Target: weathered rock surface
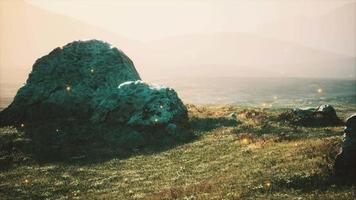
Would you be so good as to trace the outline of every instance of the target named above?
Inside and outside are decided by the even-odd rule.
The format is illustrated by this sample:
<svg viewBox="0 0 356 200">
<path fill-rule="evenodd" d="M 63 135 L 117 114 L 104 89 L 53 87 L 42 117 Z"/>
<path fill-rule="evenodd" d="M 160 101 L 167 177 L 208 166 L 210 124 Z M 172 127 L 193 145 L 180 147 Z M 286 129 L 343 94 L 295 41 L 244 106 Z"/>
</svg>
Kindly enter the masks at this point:
<svg viewBox="0 0 356 200">
<path fill-rule="evenodd" d="M 171 88 L 155 85 L 150 85 L 142 81 L 130 81 L 120 84 L 118 88 L 112 90 L 105 95 L 96 96 L 94 108 L 94 114 L 91 120 L 95 122 L 103 121 L 125 123 L 129 125 L 143 125 L 166 124 L 170 122 L 183 120 L 187 118 L 187 109 L 178 97 L 176 92 Z"/>
<path fill-rule="evenodd" d="M 344 133 L 342 145 L 340 153 L 337 156 L 335 162 L 335 171 L 337 175 L 347 176 L 348 177 L 354 180 L 356 180 L 356 130 L 356 114 L 355 114 L 346 120 L 346 127 L 344 131 L 346 133 Z"/>
<path fill-rule="evenodd" d="M 343 123 L 342 122 L 338 117 L 334 108 L 330 105 L 321 105 L 315 108 L 305 108 L 303 109 L 297 108 L 292 111 L 288 111 L 280 115 L 280 118 L 283 119 L 287 120 L 292 123 L 299 125 L 314 125 L 318 126 L 331 125 L 340 125 Z"/>
<path fill-rule="evenodd" d="M 70 43 L 61 48 L 57 48 L 45 56 L 36 61 L 25 85 L 19 90 L 10 106 L 0 113 L 0 124 L 18 124 L 37 121 L 54 120 L 92 120 L 92 122 L 114 122 L 125 123 L 129 125 L 149 125 L 174 121 L 185 117 L 187 112 L 185 107 L 173 89 L 164 87 L 158 87 L 146 84 L 140 81 L 140 77 L 134 66 L 133 62 L 121 51 L 107 43 L 95 40 L 79 41 Z"/>
</svg>

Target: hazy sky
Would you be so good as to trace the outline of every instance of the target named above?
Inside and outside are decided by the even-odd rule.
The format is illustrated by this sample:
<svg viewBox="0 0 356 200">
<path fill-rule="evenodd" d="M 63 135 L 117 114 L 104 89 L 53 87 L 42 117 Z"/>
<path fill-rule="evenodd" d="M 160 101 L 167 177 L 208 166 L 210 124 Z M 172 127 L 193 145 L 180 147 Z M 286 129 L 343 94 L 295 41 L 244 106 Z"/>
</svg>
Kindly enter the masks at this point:
<svg viewBox="0 0 356 200">
<path fill-rule="evenodd" d="M 109 42 L 121 49 L 131 58 L 143 78 L 154 79 L 163 77 L 196 76 L 269 76 L 355 78 L 356 52 L 356 0 L 0 0 L 0 81 L 24 83 L 36 59 L 47 54 L 56 47 L 64 45 L 72 41 L 93 38 L 101 39 Z"/>
<path fill-rule="evenodd" d="M 316 17 L 329 12 L 338 7 L 356 1 L 354 0 L 27 0 L 29 3 L 51 11 L 71 17 L 133 39 L 145 41 L 176 35 L 183 35 L 195 33 L 230 32 L 252 32 L 257 28 L 269 22 L 273 22 L 277 20 L 292 18 L 296 16 L 309 18 Z"/>
</svg>

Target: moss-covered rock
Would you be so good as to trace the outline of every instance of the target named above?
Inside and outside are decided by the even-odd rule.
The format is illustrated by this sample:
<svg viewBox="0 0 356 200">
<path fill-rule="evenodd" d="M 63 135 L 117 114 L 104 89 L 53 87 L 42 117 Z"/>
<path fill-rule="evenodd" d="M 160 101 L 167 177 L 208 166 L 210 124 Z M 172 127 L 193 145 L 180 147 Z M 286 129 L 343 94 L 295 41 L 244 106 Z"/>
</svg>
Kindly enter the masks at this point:
<svg viewBox="0 0 356 200">
<path fill-rule="evenodd" d="M 89 119 L 93 110 L 90 106 L 91 100 L 98 90 L 103 90 L 109 88 L 115 88 L 120 84 L 126 81 L 140 79 L 132 61 L 122 52 L 116 48 L 112 48 L 110 44 L 96 40 L 91 40 L 87 41 L 76 41 L 55 49 L 47 55 L 41 58 L 36 61 L 26 83 L 17 93 L 14 100 L 8 108 L 1 112 L 0 118 L 2 123 L 11 124 L 52 119 L 61 119 L 76 118 Z"/>
<path fill-rule="evenodd" d="M 128 125 L 150 126 L 153 125 L 167 124 L 170 122 L 187 120 L 187 109 L 178 97 L 176 92 L 172 88 L 155 85 L 150 85 L 142 81 L 130 81 L 121 84 L 118 88 L 112 90 L 105 95 L 98 95 L 93 102 L 95 107 L 92 119 L 95 122 L 103 121 L 124 123 Z"/>
<path fill-rule="evenodd" d="M 187 110 L 172 88 L 149 85 L 141 81 L 132 61 L 121 51 L 107 43 L 95 40 L 79 41 L 70 43 L 61 48 L 57 48 L 45 56 L 36 61 L 25 85 L 19 90 L 10 106 L 0 113 L 0 124 L 18 124 L 52 120 L 86 120 L 90 122 L 109 122 L 122 123 L 128 125 L 153 125 L 171 122 L 187 118 Z"/>
</svg>

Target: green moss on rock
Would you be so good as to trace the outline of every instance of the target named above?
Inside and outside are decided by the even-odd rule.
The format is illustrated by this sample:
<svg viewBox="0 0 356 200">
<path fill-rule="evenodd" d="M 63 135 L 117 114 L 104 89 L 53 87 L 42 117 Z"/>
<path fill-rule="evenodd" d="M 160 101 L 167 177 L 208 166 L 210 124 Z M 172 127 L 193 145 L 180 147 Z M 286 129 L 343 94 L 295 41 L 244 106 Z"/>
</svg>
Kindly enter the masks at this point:
<svg viewBox="0 0 356 200">
<path fill-rule="evenodd" d="M 25 85 L 19 90 L 10 106 L 0 113 L 0 124 L 15 124 L 53 120 L 85 120 L 93 122 L 112 122 L 130 125 L 152 125 L 178 121 L 187 117 L 187 110 L 172 88 L 153 86 L 140 81 L 140 77 L 132 61 L 121 51 L 107 43 L 95 40 L 77 41 L 68 44 L 61 48 L 57 48 L 45 56 L 36 61 Z"/>
</svg>

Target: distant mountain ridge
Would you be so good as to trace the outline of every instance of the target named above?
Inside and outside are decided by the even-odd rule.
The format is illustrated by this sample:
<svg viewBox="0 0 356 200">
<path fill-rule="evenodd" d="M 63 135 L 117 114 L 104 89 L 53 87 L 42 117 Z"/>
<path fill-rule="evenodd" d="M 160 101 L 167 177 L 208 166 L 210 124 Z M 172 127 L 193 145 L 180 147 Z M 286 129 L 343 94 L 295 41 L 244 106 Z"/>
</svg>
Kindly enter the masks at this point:
<svg viewBox="0 0 356 200">
<path fill-rule="evenodd" d="M 356 2 L 352 2 L 340 7 L 336 8 L 331 12 L 327 13 L 316 18 L 298 17 L 282 20 L 267 24 L 256 30 L 258 32 L 263 32 L 264 35 L 270 37 L 288 41 L 300 44 L 303 43 L 310 47 L 318 48 L 340 54 L 356 57 Z"/>
<path fill-rule="evenodd" d="M 336 54 L 332 52 L 308 47 L 289 42 L 282 41 L 271 38 L 244 33 L 218 33 L 214 34 L 200 34 L 168 38 L 151 42 L 146 45 L 146 51 L 149 55 L 144 62 L 157 72 L 165 67 L 170 71 L 169 69 L 179 68 L 180 73 L 187 74 L 207 75 L 212 74 L 224 76 L 230 76 L 234 74 L 237 76 L 255 75 L 260 76 L 264 72 L 267 76 L 312 77 L 328 77 L 331 71 L 333 75 L 339 77 L 355 74 L 355 65 L 356 61 L 355 57 Z"/>
<path fill-rule="evenodd" d="M 314 48 L 296 43 L 270 37 L 264 37 L 249 33 L 219 33 L 188 35 L 167 38 L 144 43 L 121 36 L 71 18 L 43 10 L 18 0 L 14 8 L 8 9 L 0 6 L 0 22 L 6 29 L 1 30 L 0 41 L 0 78 L 2 82 L 25 81 L 32 66 L 36 59 L 48 53 L 53 49 L 75 40 L 94 38 L 104 40 L 123 50 L 133 61 L 144 79 L 148 80 L 164 76 L 171 78 L 188 75 L 193 76 L 263 76 L 314 77 L 327 77 L 348 78 L 355 75 L 356 57 L 351 55 L 339 54 L 332 51 Z M 16 41 L 7 40 L 15 34 L 19 34 Z M 339 10 L 332 13 L 339 13 Z"/>
<path fill-rule="evenodd" d="M 104 40 L 116 46 L 125 52 L 133 61 L 138 60 L 135 52 L 140 52 L 141 43 L 137 41 L 128 38 L 122 37 L 110 32 L 68 17 L 53 13 L 31 5 L 20 0 L 14 2 L 10 0 L 11 6 L 4 6 L 0 5 L 0 24 L 7 29 L 1 29 L 0 40 L 0 78 L 3 82 L 18 80 L 25 80 L 32 66 L 37 59 L 47 54 L 55 48 L 76 40 L 97 39 Z M 16 41 L 8 40 L 14 35 L 18 35 Z M 0 3 L 6 5 L 6 1 Z M 9 70 L 11 67 L 11 73 Z"/>
</svg>

